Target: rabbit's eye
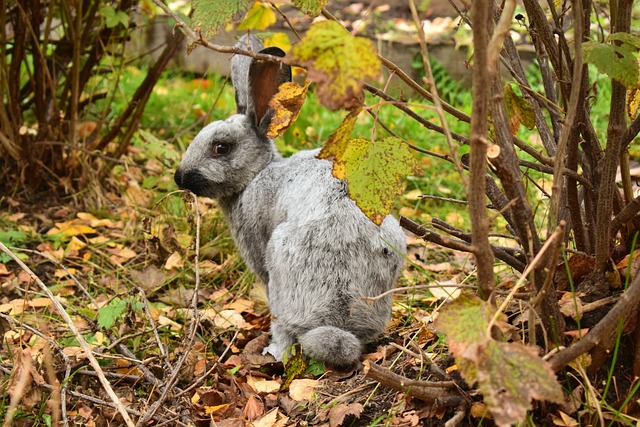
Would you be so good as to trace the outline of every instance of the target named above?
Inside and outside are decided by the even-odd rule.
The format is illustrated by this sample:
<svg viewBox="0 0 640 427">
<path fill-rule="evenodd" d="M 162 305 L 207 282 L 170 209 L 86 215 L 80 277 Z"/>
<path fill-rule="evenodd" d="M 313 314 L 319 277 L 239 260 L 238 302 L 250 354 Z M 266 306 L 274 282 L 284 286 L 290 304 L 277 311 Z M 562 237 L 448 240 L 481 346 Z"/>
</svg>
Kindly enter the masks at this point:
<svg viewBox="0 0 640 427">
<path fill-rule="evenodd" d="M 212 154 L 214 157 L 217 156 L 225 155 L 229 153 L 231 149 L 231 145 L 226 143 L 217 143 L 213 146 L 212 150 Z"/>
</svg>

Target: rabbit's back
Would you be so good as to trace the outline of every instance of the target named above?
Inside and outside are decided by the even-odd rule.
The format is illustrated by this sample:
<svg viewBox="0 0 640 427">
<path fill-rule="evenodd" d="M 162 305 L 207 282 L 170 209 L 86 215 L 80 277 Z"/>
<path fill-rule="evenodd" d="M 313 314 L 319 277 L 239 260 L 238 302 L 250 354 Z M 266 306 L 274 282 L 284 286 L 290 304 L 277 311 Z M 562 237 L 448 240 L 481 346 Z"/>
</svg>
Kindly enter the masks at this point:
<svg viewBox="0 0 640 427">
<path fill-rule="evenodd" d="M 388 215 L 381 226 L 377 226 L 368 219 L 348 196 L 345 183 L 331 176 L 332 163 L 316 158 L 318 150 L 301 152 L 289 158 L 272 163 L 260 173 L 241 195 L 232 210 L 232 232 L 244 259 L 268 286 L 270 305 L 273 314 L 295 337 L 315 327 L 329 325 L 348 330 L 365 342 L 375 338 L 383 329 L 389 319 L 391 296 L 384 297 L 374 302 L 368 301 L 362 297 L 375 297 L 392 288 L 402 266 L 406 238 L 396 219 Z"/>
</svg>

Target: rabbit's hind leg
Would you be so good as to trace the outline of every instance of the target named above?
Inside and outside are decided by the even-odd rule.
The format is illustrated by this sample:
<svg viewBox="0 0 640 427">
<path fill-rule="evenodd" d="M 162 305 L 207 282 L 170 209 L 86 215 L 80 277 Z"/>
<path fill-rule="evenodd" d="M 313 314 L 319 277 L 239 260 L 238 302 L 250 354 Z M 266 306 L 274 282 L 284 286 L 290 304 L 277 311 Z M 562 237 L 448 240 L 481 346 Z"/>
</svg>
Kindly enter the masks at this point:
<svg viewBox="0 0 640 427">
<path fill-rule="evenodd" d="M 282 361 L 286 350 L 296 342 L 296 338 L 286 326 L 280 323 L 274 318 L 271 325 L 271 337 L 270 344 L 263 349 L 263 354 L 272 354 L 278 361 Z"/>
</svg>

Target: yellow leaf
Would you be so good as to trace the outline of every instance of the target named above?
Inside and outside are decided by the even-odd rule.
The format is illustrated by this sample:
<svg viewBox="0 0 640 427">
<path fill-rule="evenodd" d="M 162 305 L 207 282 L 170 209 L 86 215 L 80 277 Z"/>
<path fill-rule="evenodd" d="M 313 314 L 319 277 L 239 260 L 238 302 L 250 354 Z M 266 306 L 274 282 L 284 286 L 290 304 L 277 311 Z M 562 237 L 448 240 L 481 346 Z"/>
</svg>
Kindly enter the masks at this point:
<svg viewBox="0 0 640 427">
<path fill-rule="evenodd" d="M 98 219 L 93 214 L 81 212 L 77 214 L 78 218 L 89 223 L 90 226 L 95 227 L 101 227 L 101 226 L 110 228 L 114 228 L 115 226 L 112 220 L 108 219 Z"/>
<path fill-rule="evenodd" d="M 635 120 L 639 110 L 640 106 L 640 84 L 635 87 L 630 89 L 627 93 L 627 111 L 629 118 L 631 121 Z"/>
<path fill-rule="evenodd" d="M 289 38 L 287 34 L 282 32 L 277 32 L 264 39 L 263 43 L 265 47 L 269 47 L 274 46 L 281 48 L 283 51 L 287 52 L 291 47 L 291 43 Z"/>
<path fill-rule="evenodd" d="M 86 243 L 77 238 L 77 237 L 73 236 L 69 242 L 67 246 L 66 251 L 78 251 L 86 247 L 87 245 Z"/>
<path fill-rule="evenodd" d="M 208 415 L 210 415 L 216 412 L 226 409 L 229 405 L 228 403 L 226 404 L 224 404 L 212 406 L 204 406 L 205 412 Z"/>
<path fill-rule="evenodd" d="M 257 0 L 251 8 L 242 22 L 238 25 L 238 30 L 264 30 L 276 22 L 276 17 L 275 13 L 270 6 Z"/>
<path fill-rule="evenodd" d="M 306 98 L 308 84 L 301 86 L 294 82 L 286 82 L 279 86 L 278 91 L 270 101 L 269 104 L 275 113 L 271 120 L 267 135 L 271 139 L 281 135 L 294 123 L 297 118 Z"/>
<path fill-rule="evenodd" d="M 83 224 L 72 223 L 70 224 L 65 224 L 61 227 L 56 223 L 57 227 L 54 227 L 47 232 L 47 235 L 74 236 L 80 235 L 97 234 L 97 231 L 91 227 Z"/>
</svg>

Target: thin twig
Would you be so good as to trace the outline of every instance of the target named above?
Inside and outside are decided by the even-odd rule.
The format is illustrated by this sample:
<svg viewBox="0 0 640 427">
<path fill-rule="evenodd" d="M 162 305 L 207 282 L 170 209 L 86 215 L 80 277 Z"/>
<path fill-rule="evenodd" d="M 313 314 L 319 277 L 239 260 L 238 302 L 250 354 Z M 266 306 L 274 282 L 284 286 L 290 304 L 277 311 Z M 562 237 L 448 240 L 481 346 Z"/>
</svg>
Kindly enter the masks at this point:
<svg viewBox="0 0 640 427">
<path fill-rule="evenodd" d="M 200 231 L 201 225 L 201 219 L 198 204 L 197 196 L 190 192 L 188 194 L 192 197 L 195 211 L 196 231 L 195 239 L 194 258 L 195 281 L 192 299 L 190 307 L 192 311 L 192 315 L 189 334 L 186 343 L 184 351 L 178 359 L 166 383 L 166 387 L 157 401 L 152 404 L 142 417 L 138 421 L 137 427 L 141 427 L 145 425 L 158 409 L 166 401 L 173 386 L 178 381 L 178 376 L 193 346 L 199 324 L 200 313 L 197 307 L 200 281 L 199 262 Z"/>
</svg>

